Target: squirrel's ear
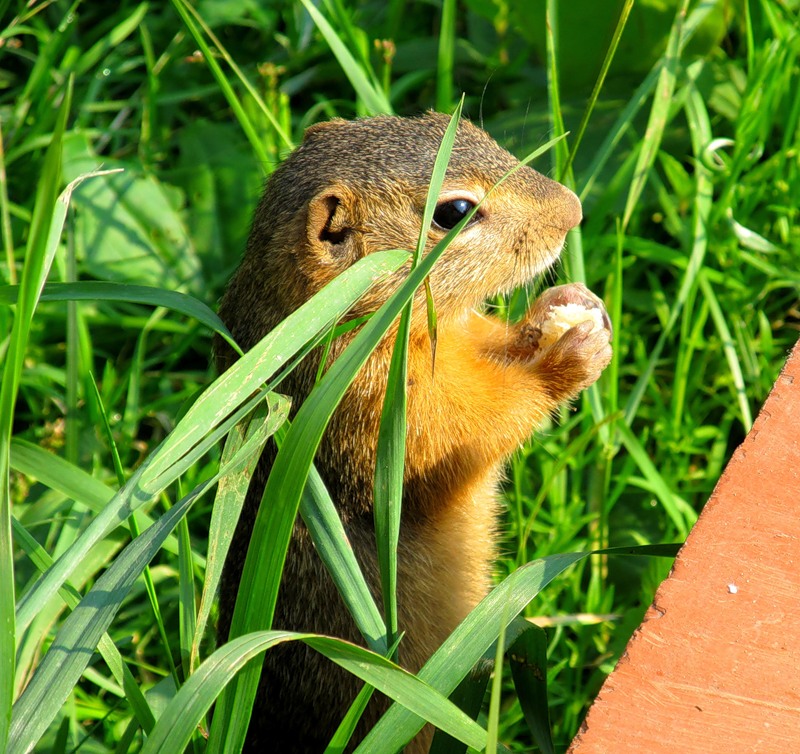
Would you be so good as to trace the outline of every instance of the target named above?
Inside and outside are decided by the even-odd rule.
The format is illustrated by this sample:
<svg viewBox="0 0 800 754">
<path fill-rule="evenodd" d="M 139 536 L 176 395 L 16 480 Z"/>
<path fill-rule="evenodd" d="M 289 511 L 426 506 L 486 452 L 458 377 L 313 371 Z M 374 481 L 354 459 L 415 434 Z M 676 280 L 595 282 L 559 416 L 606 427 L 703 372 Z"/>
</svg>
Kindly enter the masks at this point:
<svg viewBox="0 0 800 754">
<path fill-rule="evenodd" d="M 356 240 L 354 236 L 353 195 L 343 187 L 336 186 L 328 189 L 316 195 L 308 204 L 307 236 L 310 247 L 320 255 L 329 259 L 355 261 L 356 253 Z"/>
</svg>

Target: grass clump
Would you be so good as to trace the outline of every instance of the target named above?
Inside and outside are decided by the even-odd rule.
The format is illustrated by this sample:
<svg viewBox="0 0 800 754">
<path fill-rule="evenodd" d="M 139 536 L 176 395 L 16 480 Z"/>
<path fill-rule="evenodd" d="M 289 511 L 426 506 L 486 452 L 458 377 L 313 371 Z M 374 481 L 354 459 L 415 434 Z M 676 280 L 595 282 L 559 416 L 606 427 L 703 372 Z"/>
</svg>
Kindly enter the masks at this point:
<svg viewBox="0 0 800 754">
<path fill-rule="evenodd" d="M 400 701 L 370 738 L 388 752 L 414 732 L 416 712 L 426 711 L 466 747 L 497 739 L 511 750 L 563 751 L 669 565 L 668 559 L 571 555 L 600 548 L 681 542 L 764 398 L 800 328 L 800 99 L 800 27 L 796 2 L 627 4 L 592 23 L 608 32 L 599 51 L 581 36 L 591 9 L 566 13 L 558 3 L 293 3 L 175 2 L 171 5 L 5 4 L 0 43 L 4 87 L 0 99 L 0 225 L 3 242 L 0 295 L 0 580 L 0 748 L 10 751 L 134 751 L 217 750 L 217 737 L 207 745 L 205 712 L 238 668 L 275 641 L 304 640 Z M 249 460 L 283 421 L 288 407 L 269 390 L 275 369 L 319 342 L 376 270 L 366 266 L 341 283 L 235 367 L 243 375 L 260 363 L 263 391 L 252 397 L 231 372 L 215 381 L 208 365 L 212 332 L 228 335 L 212 308 L 239 258 L 261 183 L 310 123 L 328 117 L 455 108 L 464 91 L 463 111 L 521 157 L 546 141 L 570 133 L 534 165 L 575 187 L 584 203 L 586 221 L 570 238 L 558 276 L 583 281 L 606 299 L 615 327 L 615 357 L 601 383 L 520 451 L 510 465 L 499 586 L 414 680 L 385 660 L 397 628 L 367 597 L 330 506 L 311 469 L 310 497 L 299 498 L 313 453 L 304 419 L 285 434 L 287 470 L 274 484 L 295 480 L 295 502 L 272 524 L 283 533 L 297 512 L 320 521 L 318 532 L 374 654 L 333 642 L 262 631 L 263 615 L 208 663 L 212 598 L 226 544 L 222 532 L 247 485 Z M 476 717 L 486 684 L 456 687 L 501 633 L 504 645 L 547 667 L 547 696 L 513 667 L 476 725 L 444 701 L 453 690 Z M 355 358 L 319 383 L 326 412 L 358 364 Z M 493 303 L 511 319 L 523 311 L 532 289 Z M 389 252 L 367 264 L 391 270 L 408 257 Z M 260 569 L 276 590 L 282 561 Z M 548 625 L 545 631 L 513 618 L 519 611 Z M 194 705 L 182 728 L 174 720 L 188 698 Z M 220 712 L 236 739 L 245 723 Z M 638 44 L 635 30 L 644 28 L 652 44 Z M 387 508 L 386 541 L 396 524 Z"/>
</svg>

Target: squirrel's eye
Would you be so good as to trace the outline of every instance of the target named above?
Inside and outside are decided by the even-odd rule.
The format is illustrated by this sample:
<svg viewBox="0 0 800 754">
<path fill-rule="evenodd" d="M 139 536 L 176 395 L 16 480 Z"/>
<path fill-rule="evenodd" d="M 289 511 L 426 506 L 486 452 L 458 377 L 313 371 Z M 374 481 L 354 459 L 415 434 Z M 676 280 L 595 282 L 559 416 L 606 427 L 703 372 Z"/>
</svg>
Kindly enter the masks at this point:
<svg viewBox="0 0 800 754">
<path fill-rule="evenodd" d="M 450 230 L 469 213 L 470 210 L 475 206 L 473 202 L 467 199 L 461 198 L 438 203 L 433 216 L 433 220 L 436 225 L 445 230 Z M 477 217 L 477 215 L 473 217 L 473 222 Z"/>
</svg>

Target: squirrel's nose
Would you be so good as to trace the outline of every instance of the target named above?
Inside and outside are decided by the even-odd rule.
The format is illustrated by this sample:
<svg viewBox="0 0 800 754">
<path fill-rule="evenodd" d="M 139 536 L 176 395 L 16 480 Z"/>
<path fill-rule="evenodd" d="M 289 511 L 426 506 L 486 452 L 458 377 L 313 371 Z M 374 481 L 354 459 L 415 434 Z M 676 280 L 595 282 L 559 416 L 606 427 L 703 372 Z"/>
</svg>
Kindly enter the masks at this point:
<svg viewBox="0 0 800 754">
<path fill-rule="evenodd" d="M 563 186 L 560 186 L 563 195 L 562 202 L 563 207 L 561 218 L 561 226 L 565 232 L 570 230 L 580 224 L 582 217 L 582 208 L 580 200 L 575 193 Z"/>
<path fill-rule="evenodd" d="M 548 204 L 551 210 L 552 225 L 565 233 L 579 224 L 582 219 L 582 207 L 577 195 L 561 184 L 550 181 L 549 188 Z"/>
</svg>

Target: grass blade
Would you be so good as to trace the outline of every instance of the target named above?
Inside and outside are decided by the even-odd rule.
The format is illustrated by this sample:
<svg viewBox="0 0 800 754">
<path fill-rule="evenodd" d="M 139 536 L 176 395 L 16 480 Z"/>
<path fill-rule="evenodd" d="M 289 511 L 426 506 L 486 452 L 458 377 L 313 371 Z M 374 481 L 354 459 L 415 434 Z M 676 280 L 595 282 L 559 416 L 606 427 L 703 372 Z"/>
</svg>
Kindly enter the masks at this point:
<svg viewBox="0 0 800 754">
<path fill-rule="evenodd" d="M 225 60 L 256 103 L 282 141 L 287 150 L 295 148 L 290 136 L 264 101 L 260 94 L 238 66 L 209 26 L 205 22 L 196 9 L 184 0 L 173 0 L 191 33 L 199 45 L 204 41 L 196 28 L 187 22 L 190 13 L 214 45 L 219 53 Z M 219 68 L 211 69 L 221 88 L 227 87 L 231 96 L 236 97 L 227 81 Z M 208 47 L 204 45 L 204 52 L 208 61 Z M 247 127 L 255 130 L 252 122 L 248 121 Z M 245 123 L 240 120 L 241 125 L 245 130 Z M 273 163 L 268 161 L 267 165 Z"/>
<path fill-rule="evenodd" d="M 155 717 L 145 697 L 123 659 L 119 651 L 108 634 L 104 633 L 100 639 L 97 648 L 119 685 L 123 687 L 127 699 L 139 724 L 145 732 L 149 733 L 155 723 Z M 52 558 L 18 521 L 14 518 L 13 527 L 15 540 L 22 548 L 40 572 L 46 571 L 53 563 Z M 82 595 L 67 582 L 59 592 L 66 604 L 73 609 L 78 605 Z"/>
<path fill-rule="evenodd" d="M 261 165 L 266 167 L 273 162 L 269 154 L 265 149 L 263 140 L 257 131 L 250 117 L 246 112 L 218 63 L 215 56 L 190 16 L 188 5 L 184 0 L 173 0 L 173 4 L 204 56 L 205 61 L 243 130 Z"/>
<path fill-rule="evenodd" d="M 699 276 L 699 286 L 709 306 L 712 319 L 717 329 L 730 370 L 733 382 L 733 390 L 740 409 L 742 424 L 745 432 L 749 432 L 753 422 L 752 414 L 747 395 L 742 369 L 733 339 L 724 314 L 712 287 L 706 276 L 702 270 Z"/>
<path fill-rule="evenodd" d="M 585 173 L 587 177 L 583 185 L 577 193 L 581 201 L 585 200 L 603 168 L 624 135 L 630 127 L 636 115 L 648 98 L 660 76 L 662 63 L 660 59 L 636 90 L 606 136 Z M 679 55 L 693 36 L 697 29 L 714 9 L 717 4 L 716 0 L 702 0 L 694 9 L 682 27 L 679 43 Z"/>
<path fill-rule="evenodd" d="M 694 295 L 708 248 L 708 227 L 713 205 L 713 185 L 710 172 L 701 157 L 711 138 L 711 125 L 707 110 L 698 91 L 694 88 L 686 100 L 687 114 L 696 162 L 695 172 L 696 180 L 692 226 L 692 244 L 688 263 L 681 282 L 676 299 L 672 306 L 669 316 L 649 357 L 646 367 L 637 379 L 625 405 L 625 423 L 630 426 L 638 410 L 639 405 L 669 336 L 685 304 Z"/>
<path fill-rule="evenodd" d="M 374 482 L 374 517 L 378 564 L 380 569 L 385 621 L 387 629 L 386 644 L 390 646 L 395 643 L 398 631 L 396 587 L 397 583 L 397 551 L 400 529 L 406 433 L 408 350 L 413 300 L 403 309 L 390 364 L 379 429 Z M 419 264 L 452 151 L 463 106 L 463 96 L 446 129 L 433 166 L 419 235 L 412 265 Z M 431 293 L 426 286 L 426 298 Z"/>
<path fill-rule="evenodd" d="M 624 424 L 618 424 L 618 430 L 622 443 L 637 463 L 641 471 L 650 484 L 651 488 L 675 526 L 679 536 L 685 538 L 698 515 L 686 501 L 675 494 L 658 471 L 647 453 L 628 426 Z"/>
<path fill-rule="evenodd" d="M 418 677 L 445 695 L 450 694 L 497 639 L 505 622 L 503 616 L 507 613 L 508 623 L 512 622 L 523 608 L 548 584 L 566 569 L 587 556 L 582 553 L 566 553 L 547 557 L 522 566 L 492 590 L 447 639 L 420 671 Z M 396 751 L 406 744 L 424 725 L 421 718 L 393 704 L 356 750 L 357 754 L 375 754 Z"/>
<path fill-rule="evenodd" d="M 657 84 L 655 96 L 625 207 L 622 222 L 623 230 L 626 229 L 643 190 L 661 143 L 676 83 L 677 73 L 681 50 L 682 27 L 688 8 L 689 0 L 682 0 L 672 27 Z"/>
<path fill-rule="evenodd" d="M 317 551 L 331 576 L 355 623 L 371 650 L 382 654 L 387 651 L 385 623 L 376 605 L 350 544 L 336 508 L 319 474 L 312 466 L 300 503 L 299 511 L 308 529 Z"/>
<path fill-rule="evenodd" d="M 621 10 L 613 35 L 580 123 L 576 131 L 567 160 L 560 174 L 560 180 L 564 180 L 566 176 L 570 173 L 571 167 L 598 99 L 601 90 L 612 62 L 631 10 L 634 0 L 625 0 L 625 4 Z"/>
<path fill-rule="evenodd" d="M 518 617 L 518 620 L 522 627 L 516 640 L 509 648 L 509 660 L 516 693 L 525 718 L 535 742 L 543 754 L 555 754 L 550 725 L 547 690 L 547 637 L 543 629 Z"/>
<path fill-rule="evenodd" d="M 455 0 L 443 0 L 440 24 L 440 33 L 438 43 L 437 65 L 436 72 L 436 111 L 444 113 L 448 112 L 452 106 L 453 96 L 453 78 L 455 47 L 455 20 L 456 4 Z"/>
<path fill-rule="evenodd" d="M 33 314 L 43 285 L 57 250 L 72 187 L 57 197 L 56 193 L 61 183 L 61 162 L 62 140 L 71 106 L 72 82 L 70 78 L 46 155 L 36 197 L 20 287 L 21 291 L 2 374 L 0 390 L 0 574 L 3 580 L 0 590 L 0 750 L 4 750 L 9 733 L 14 689 L 16 635 L 13 543 L 11 534 L 10 446 L 14 420 L 14 411 Z"/>
</svg>

